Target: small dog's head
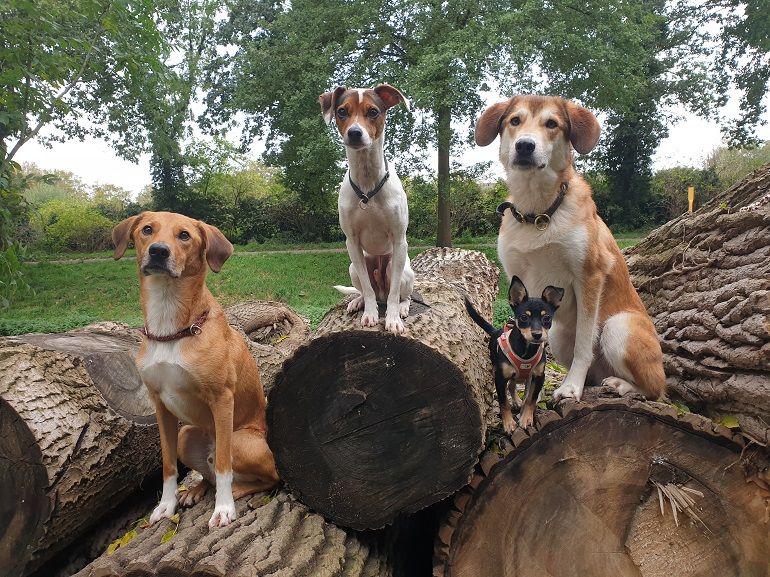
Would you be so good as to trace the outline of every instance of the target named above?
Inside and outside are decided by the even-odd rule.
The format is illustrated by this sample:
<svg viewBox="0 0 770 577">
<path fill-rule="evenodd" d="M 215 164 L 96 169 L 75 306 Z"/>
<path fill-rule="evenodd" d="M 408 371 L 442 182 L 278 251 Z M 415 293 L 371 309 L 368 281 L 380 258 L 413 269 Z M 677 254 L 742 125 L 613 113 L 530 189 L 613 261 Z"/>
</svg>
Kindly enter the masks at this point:
<svg viewBox="0 0 770 577">
<path fill-rule="evenodd" d="M 353 149 L 360 149 L 367 148 L 381 138 L 384 130 L 386 111 L 401 102 L 409 109 L 409 102 L 399 90 L 387 84 L 381 84 L 373 89 L 349 89 L 340 85 L 332 91 L 320 95 L 319 100 L 324 120 L 328 124 L 333 118 L 346 146 Z"/>
<path fill-rule="evenodd" d="M 524 284 L 517 276 L 513 276 L 511 282 L 508 293 L 508 298 L 512 311 L 512 320 L 527 342 L 534 344 L 546 343 L 548 339 L 548 332 L 551 327 L 554 316 L 561 303 L 565 290 L 550 285 L 545 288 L 540 298 L 530 298 Z"/>
<path fill-rule="evenodd" d="M 195 276 L 205 272 L 207 264 L 215 272 L 219 272 L 223 264 L 232 254 L 233 246 L 216 227 L 180 214 L 167 212 L 143 212 L 138 215 L 127 218 L 118 224 L 112 231 L 112 239 L 115 246 L 114 259 L 121 259 L 131 241 L 136 248 L 137 260 L 141 276 L 162 275 L 172 278 Z"/>
<path fill-rule="evenodd" d="M 499 157 L 506 170 L 542 170 L 548 167 L 559 172 L 572 164 L 571 146 L 581 154 L 589 153 L 595 146 L 600 134 L 600 127 L 593 112 L 560 97 L 523 95 L 492 105 L 483 112 L 475 127 L 475 141 L 480 146 L 486 146 L 493 142 L 498 133 L 501 138 Z"/>
</svg>

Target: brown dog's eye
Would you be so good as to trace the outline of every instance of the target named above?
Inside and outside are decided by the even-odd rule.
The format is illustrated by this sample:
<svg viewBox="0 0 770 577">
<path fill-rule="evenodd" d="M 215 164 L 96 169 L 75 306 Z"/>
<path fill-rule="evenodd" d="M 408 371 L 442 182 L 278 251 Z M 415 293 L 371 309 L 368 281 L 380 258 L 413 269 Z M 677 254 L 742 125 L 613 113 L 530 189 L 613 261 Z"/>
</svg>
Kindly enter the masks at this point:
<svg viewBox="0 0 770 577">
<path fill-rule="evenodd" d="M 369 108 L 366 114 L 368 118 L 375 118 L 379 115 L 379 111 L 375 108 Z"/>
<path fill-rule="evenodd" d="M 190 239 L 190 234 L 186 231 L 181 231 L 179 234 L 179 239 L 185 241 Z"/>
<path fill-rule="evenodd" d="M 554 120 L 553 119 L 549 119 L 546 123 L 545 126 L 550 129 L 556 128 L 558 125 L 558 123 Z"/>
<path fill-rule="evenodd" d="M 514 116 L 510 121 L 510 124 L 515 126 L 519 125 L 521 121 L 519 117 L 518 116 Z"/>
<path fill-rule="evenodd" d="M 348 116 L 348 113 L 346 109 L 342 107 L 341 107 L 337 109 L 337 114 L 340 118 L 344 118 Z"/>
<path fill-rule="evenodd" d="M 142 228 L 142 234 L 147 235 L 148 235 L 152 234 L 153 230 L 151 226 L 148 225 Z"/>
</svg>

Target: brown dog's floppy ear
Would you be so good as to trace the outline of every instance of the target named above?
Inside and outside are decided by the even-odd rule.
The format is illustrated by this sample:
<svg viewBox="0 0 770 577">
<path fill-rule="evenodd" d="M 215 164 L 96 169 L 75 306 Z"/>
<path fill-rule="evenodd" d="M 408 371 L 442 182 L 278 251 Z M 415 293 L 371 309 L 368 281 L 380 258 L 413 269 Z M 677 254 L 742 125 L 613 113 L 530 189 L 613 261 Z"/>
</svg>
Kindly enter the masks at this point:
<svg viewBox="0 0 770 577">
<path fill-rule="evenodd" d="M 562 301 L 564 293 L 564 289 L 556 287 L 549 285 L 544 290 L 541 299 L 548 303 L 556 309 L 558 309 Z"/>
<path fill-rule="evenodd" d="M 206 259 L 209 266 L 213 272 L 218 273 L 221 269 L 224 263 L 233 253 L 233 246 L 218 228 L 205 223 L 201 223 L 206 240 Z"/>
<path fill-rule="evenodd" d="M 478 146 L 486 146 L 492 143 L 500 132 L 500 124 L 501 120 L 513 99 L 509 99 L 508 101 L 496 103 L 486 109 L 478 120 L 475 127 L 475 141 Z"/>
<path fill-rule="evenodd" d="M 570 131 L 569 138 L 575 150 L 581 154 L 585 154 L 591 151 L 597 143 L 600 135 L 601 128 L 596 118 L 592 112 L 585 108 L 575 104 L 570 101 L 566 101 L 566 107 L 570 122 Z"/>
<path fill-rule="evenodd" d="M 526 288 L 522 281 L 518 277 L 514 275 L 511 280 L 508 295 L 509 304 L 513 307 L 516 307 L 528 299 L 528 293 Z"/>
<path fill-rule="evenodd" d="M 397 105 L 399 102 L 403 102 L 407 110 L 410 110 L 410 104 L 408 100 L 400 90 L 388 84 L 384 83 L 374 88 L 374 92 L 382 99 L 385 104 L 385 110 Z"/>
<path fill-rule="evenodd" d="M 135 224 L 142 215 L 143 213 L 125 219 L 115 226 L 111 236 L 114 247 L 115 245 L 114 259 L 117 260 L 123 257 L 130 241 L 132 240 L 131 235 Z"/>
<path fill-rule="evenodd" d="M 342 86 L 338 86 L 332 91 L 324 93 L 319 96 L 319 101 L 322 111 L 322 115 L 326 124 L 329 124 L 333 118 L 337 102 L 340 96 L 346 91 L 346 87 Z"/>
</svg>

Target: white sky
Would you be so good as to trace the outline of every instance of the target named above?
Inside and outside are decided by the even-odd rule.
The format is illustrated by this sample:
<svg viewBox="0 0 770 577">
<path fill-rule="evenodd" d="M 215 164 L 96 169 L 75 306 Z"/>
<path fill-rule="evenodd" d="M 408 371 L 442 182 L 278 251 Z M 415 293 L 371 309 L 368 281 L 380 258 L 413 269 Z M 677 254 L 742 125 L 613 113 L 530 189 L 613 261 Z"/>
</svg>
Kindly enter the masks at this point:
<svg viewBox="0 0 770 577">
<path fill-rule="evenodd" d="M 16 161 L 33 163 L 43 169 L 52 170 L 58 169 L 73 172 L 86 184 L 107 183 L 121 186 L 136 195 L 151 181 L 149 169 L 149 155 L 142 156 L 137 164 L 120 159 L 105 142 L 87 138 L 84 142 L 74 140 L 64 143 L 56 143 L 49 150 L 35 141 L 25 144 L 16 155 Z M 681 113 L 684 119 L 671 128 L 669 137 L 662 141 L 653 157 L 653 168 L 658 169 L 681 165 L 690 166 L 700 166 L 706 157 L 716 148 L 723 144 L 718 122 L 697 117 L 691 114 Z M 470 147 L 461 156 L 461 163 L 468 164 L 483 161 L 493 161 L 496 174 L 502 174 L 497 157 L 497 143 L 484 148 Z M 737 110 L 737 99 L 732 99 L 725 108 L 725 114 L 729 117 L 734 116 Z M 764 140 L 770 140 L 770 124 L 758 127 L 757 134 Z M 436 165 L 436 153 L 432 150 L 432 164 Z M 254 150 L 262 150 L 260 143 L 255 143 Z M 770 115 L 766 114 L 765 119 L 770 119 Z"/>
</svg>

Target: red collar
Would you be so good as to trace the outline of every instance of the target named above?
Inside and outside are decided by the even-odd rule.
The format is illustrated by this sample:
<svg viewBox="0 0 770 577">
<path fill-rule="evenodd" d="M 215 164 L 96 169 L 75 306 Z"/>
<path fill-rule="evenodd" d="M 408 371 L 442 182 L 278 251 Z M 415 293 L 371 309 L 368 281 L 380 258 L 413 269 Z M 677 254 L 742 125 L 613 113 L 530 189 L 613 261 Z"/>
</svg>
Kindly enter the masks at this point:
<svg viewBox="0 0 770 577">
<path fill-rule="evenodd" d="M 173 341 L 190 336 L 199 335 L 202 331 L 202 326 L 208 318 L 209 311 L 207 310 L 202 313 L 195 322 L 188 327 L 179 331 L 174 334 L 166 336 L 157 336 L 150 333 L 145 326 L 140 330 L 145 337 L 150 340 L 164 342 Z"/>
<path fill-rule="evenodd" d="M 522 380 L 526 380 L 530 375 L 532 370 L 540 361 L 544 352 L 544 344 L 540 344 L 535 354 L 529 358 L 524 358 L 517 355 L 513 350 L 509 341 L 509 337 L 511 330 L 506 330 L 498 338 L 498 345 L 509 361 L 517 369 L 517 377 Z"/>
</svg>

